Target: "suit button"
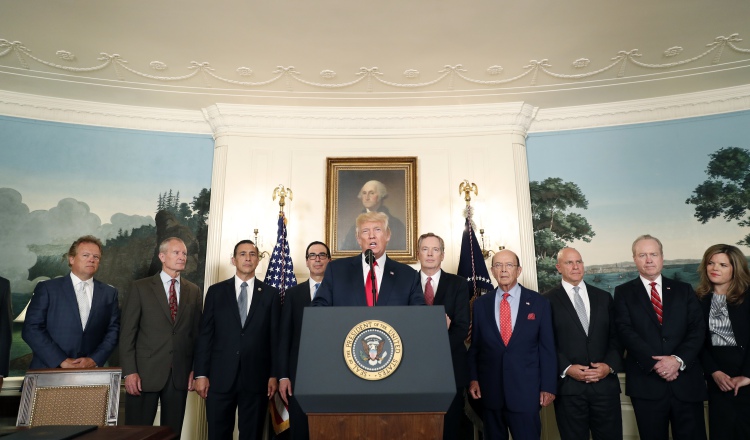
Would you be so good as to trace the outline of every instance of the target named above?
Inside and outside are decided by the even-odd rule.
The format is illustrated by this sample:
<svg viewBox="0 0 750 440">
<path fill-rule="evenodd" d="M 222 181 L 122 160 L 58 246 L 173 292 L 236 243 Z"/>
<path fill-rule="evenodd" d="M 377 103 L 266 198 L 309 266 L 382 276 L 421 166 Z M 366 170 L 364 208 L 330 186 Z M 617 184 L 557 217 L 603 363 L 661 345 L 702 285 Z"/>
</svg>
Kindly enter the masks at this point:
<svg viewBox="0 0 750 440">
<path fill-rule="evenodd" d="M 241 353 L 238 351 L 235 353 L 238 355 Z"/>
<path fill-rule="evenodd" d="M 176 332 L 173 332 L 172 334 L 173 336 L 176 335 Z"/>
<path fill-rule="evenodd" d="M 663 342 L 667 342 L 667 338 L 665 337 L 663 338 L 662 339 Z"/>
<path fill-rule="evenodd" d="M 241 336 L 244 336 L 244 333 L 241 333 Z"/>
</svg>

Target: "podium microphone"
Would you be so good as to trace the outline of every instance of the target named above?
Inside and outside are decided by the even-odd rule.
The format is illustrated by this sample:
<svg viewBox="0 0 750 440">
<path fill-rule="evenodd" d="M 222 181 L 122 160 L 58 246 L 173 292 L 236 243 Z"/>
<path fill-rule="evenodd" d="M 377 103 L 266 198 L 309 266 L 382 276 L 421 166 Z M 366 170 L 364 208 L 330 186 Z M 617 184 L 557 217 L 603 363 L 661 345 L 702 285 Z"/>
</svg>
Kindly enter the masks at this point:
<svg viewBox="0 0 750 440">
<path fill-rule="evenodd" d="M 376 279 L 373 267 L 375 260 L 374 252 L 370 249 L 366 249 L 364 254 L 365 256 L 365 261 L 369 264 L 372 290 L 371 292 L 372 298 L 372 302 L 373 306 L 376 305 L 377 296 L 376 287 Z"/>
</svg>

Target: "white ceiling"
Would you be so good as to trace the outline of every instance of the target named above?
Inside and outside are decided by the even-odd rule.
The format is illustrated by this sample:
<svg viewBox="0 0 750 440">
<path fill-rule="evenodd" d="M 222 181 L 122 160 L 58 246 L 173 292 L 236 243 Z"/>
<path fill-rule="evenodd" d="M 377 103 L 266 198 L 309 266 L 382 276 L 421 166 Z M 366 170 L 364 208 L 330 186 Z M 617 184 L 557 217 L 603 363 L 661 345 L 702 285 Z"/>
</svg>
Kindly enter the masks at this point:
<svg viewBox="0 0 750 440">
<path fill-rule="evenodd" d="M 711 1 L 677 0 L 586 1 L 494 0 L 383 0 L 372 3 L 356 0 L 216 0 L 212 1 L 184 0 L 0 0 L 0 90 L 104 103 L 193 110 L 219 103 L 344 106 L 423 105 L 513 102 L 523 101 L 545 109 L 676 95 L 750 84 L 750 3 L 746 0 Z"/>
</svg>

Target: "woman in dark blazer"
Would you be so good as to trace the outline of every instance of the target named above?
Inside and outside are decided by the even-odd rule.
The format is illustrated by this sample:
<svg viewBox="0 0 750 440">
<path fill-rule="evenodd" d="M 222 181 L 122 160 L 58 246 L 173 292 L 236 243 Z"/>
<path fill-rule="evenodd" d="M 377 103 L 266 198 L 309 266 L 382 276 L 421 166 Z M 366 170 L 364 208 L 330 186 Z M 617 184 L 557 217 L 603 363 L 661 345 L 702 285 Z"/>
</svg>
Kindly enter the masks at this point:
<svg viewBox="0 0 750 440">
<path fill-rule="evenodd" d="M 700 284 L 696 291 L 700 299 L 707 324 L 707 334 L 701 356 L 701 361 L 707 379 L 709 402 L 709 436 L 711 440 L 734 439 L 750 439 L 750 386 L 750 349 L 750 300 L 747 295 L 750 290 L 750 272 L 746 258 L 736 246 L 717 244 L 707 249 L 699 266 Z"/>
</svg>

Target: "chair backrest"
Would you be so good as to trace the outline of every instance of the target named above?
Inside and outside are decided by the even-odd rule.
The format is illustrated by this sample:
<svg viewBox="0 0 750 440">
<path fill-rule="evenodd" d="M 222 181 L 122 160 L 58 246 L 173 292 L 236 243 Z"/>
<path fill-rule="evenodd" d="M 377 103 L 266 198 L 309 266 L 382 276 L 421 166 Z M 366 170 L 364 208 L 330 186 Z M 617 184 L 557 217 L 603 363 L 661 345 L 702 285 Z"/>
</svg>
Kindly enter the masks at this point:
<svg viewBox="0 0 750 440">
<path fill-rule="evenodd" d="M 50 369 L 28 370 L 24 379 L 20 406 L 16 426 L 24 426 L 28 427 L 50 425 L 85 425 L 114 426 L 117 422 L 121 377 L 122 373 L 120 368 L 92 368 L 90 369 Z"/>
</svg>

